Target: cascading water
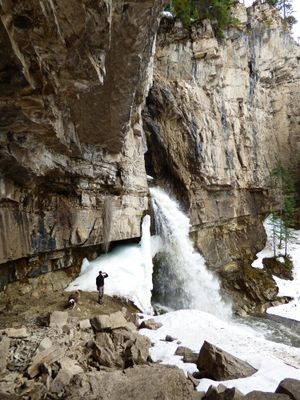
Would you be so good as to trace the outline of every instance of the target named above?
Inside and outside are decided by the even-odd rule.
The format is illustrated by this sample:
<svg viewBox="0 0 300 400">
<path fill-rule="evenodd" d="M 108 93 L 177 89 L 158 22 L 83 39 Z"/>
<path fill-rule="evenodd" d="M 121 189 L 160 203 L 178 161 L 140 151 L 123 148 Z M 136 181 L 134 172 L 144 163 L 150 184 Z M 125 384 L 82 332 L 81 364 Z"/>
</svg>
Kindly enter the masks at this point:
<svg viewBox="0 0 300 400">
<path fill-rule="evenodd" d="M 154 282 L 155 292 L 158 293 L 158 302 L 167 307 L 175 309 L 188 308 L 193 308 L 202 310 L 213 314 L 223 318 L 231 316 L 231 307 L 224 302 L 221 297 L 219 291 L 219 284 L 217 280 L 210 271 L 207 270 L 203 257 L 193 249 L 193 245 L 189 237 L 189 232 L 190 224 L 189 220 L 180 209 L 178 204 L 167 195 L 164 191 L 159 188 L 150 189 L 157 233 L 162 238 L 162 247 L 155 259 L 157 265 L 154 277 Z"/>
</svg>

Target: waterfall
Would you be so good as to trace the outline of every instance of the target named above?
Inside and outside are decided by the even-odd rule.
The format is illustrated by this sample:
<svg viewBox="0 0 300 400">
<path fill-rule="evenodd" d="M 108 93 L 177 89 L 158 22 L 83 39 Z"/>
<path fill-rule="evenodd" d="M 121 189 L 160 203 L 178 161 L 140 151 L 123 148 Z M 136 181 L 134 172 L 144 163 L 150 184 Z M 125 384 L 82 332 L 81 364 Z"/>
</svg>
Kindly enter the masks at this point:
<svg viewBox="0 0 300 400">
<path fill-rule="evenodd" d="M 150 189 L 157 233 L 161 237 L 162 243 L 162 247 L 155 259 L 155 263 L 154 284 L 155 290 L 158 295 L 158 302 L 165 306 L 175 309 L 188 308 L 199 309 L 211 313 L 220 317 L 229 317 L 231 313 L 231 307 L 224 302 L 221 297 L 219 291 L 219 282 L 210 271 L 206 268 L 204 259 L 199 253 L 194 250 L 193 245 L 189 237 L 189 232 L 190 224 L 189 219 L 180 209 L 178 204 L 167 195 L 164 191 L 159 188 Z"/>
</svg>

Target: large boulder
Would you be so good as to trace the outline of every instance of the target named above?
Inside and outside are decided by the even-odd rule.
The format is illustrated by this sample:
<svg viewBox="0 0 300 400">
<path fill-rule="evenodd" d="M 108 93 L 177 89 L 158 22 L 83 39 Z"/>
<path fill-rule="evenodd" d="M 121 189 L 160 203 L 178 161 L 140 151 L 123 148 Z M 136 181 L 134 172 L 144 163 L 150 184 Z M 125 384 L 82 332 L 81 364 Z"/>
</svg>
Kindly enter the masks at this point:
<svg viewBox="0 0 300 400">
<path fill-rule="evenodd" d="M 95 361 L 100 365 L 108 367 L 126 368 L 138 364 L 144 364 L 148 361 L 149 355 L 149 349 L 151 345 L 149 338 L 146 337 L 134 332 L 129 332 L 125 330 L 118 330 L 111 333 L 103 332 L 97 334 L 92 354 Z"/>
<path fill-rule="evenodd" d="M 199 354 L 194 352 L 190 349 L 188 347 L 182 346 L 178 346 L 175 352 L 175 355 L 178 355 L 183 357 L 182 360 L 184 363 L 195 363 L 196 365 L 198 358 Z"/>
<path fill-rule="evenodd" d="M 227 388 L 223 385 L 219 385 L 216 387 L 212 386 L 211 385 L 203 398 L 203 400 L 240 400 L 244 398 L 244 396 L 239 390 L 235 388 L 231 388 L 229 389 Z"/>
<path fill-rule="evenodd" d="M 120 328 L 126 328 L 128 327 L 128 323 L 122 312 L 118 311 L 114 313 L 99 315 L 91 319 L 91 324 L 93 328 L 97 331 L 105 331 Z"/>
<path fill-rule="evenodd" d="M 200 372 L 202 377 L 212 379 L 217 381 L 241 378 L 250 376 L 254 374 L 257 370 L 248 363 L 237 358 L 217 347 L 205 341 L 200 351 L 199 356 L 197 362 L 197 367 Z"/>
<path fill-rule="evenodd" d="M 300 400 L 300 381 L 295 379 L 287 378 L 280 382 L 279 386 L 277 387 L 276 392 L 277 393 L 287 394 L 292 400 Z"/>
<path fill-rule="evenodd" d="M 64 398 L 71 400 L 85 399 L 86 400 L 118 400 L 122 399 L 131 400 L 154 400 L 163 399 L 182 400 L 193 399 L 194 391 L 192 383 L 187 380 L 184 374 L 179 368 L 159 365 L 142 365 L 127 369 L 123 371 L 114 371 L 109 373 L 104 371 L 98 372 L 92 372 L 85 374 L 77 375 L 65 389 Z"/>
<path fill-rule="evenodd" d="M 83 369 L 73 360 L 68 357 L 65 357 L 58 362 L 60 369 L 57 374 L 53 381 L 51 382 L 50 391 L 51 393 L 55 393 L 59 396 L 64 391 L 64 387 L 69 384 L 73 376 L 77 374 L 83 373 Z"/>
<path fill-rule="evenodd" d="M 289 257 L 285 257 L 281 256 L 282 257 L 276 257 L 264 258 L 262 261 L 265 268 L 271 275 L 274 275 L 282 279 L 291 280 L 293 280 L 293 265 L 292 261 Z"/>
<path fill-rule="evenodd" d="M 45 364 L 49 366 L 55 362 L 58 361 L 63 358 L 65 353 L 65 349 L 63 347 L 55 346 L 51 346 L 51 347 L 43 351 L 37 353 L 33 358 L 31 364 L 28 369 L 28 374 L 30 378 L 32 378 L 38 375 L 40 371 L 41 365 Z"/>
</svg>

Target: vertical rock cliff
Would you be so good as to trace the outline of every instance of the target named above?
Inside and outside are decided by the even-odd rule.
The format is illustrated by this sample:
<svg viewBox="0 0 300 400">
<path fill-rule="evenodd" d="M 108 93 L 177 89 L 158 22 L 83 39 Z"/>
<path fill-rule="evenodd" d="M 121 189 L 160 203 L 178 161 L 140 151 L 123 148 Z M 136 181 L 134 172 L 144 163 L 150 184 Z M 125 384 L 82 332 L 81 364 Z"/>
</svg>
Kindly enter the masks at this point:
<svg viewBox="0 0 300 400">
<path fill-rule="evenodd" d="M 180 23 L 168 20 L 163 21 L 158 37 L 155 64 L 155 80 L 148 97 L 144 118 L 148 137 L 149 150 L 146 156 L 147 168 L 157 179 L 171 184 L 190 214 L 195 243 L 213 269 L 217 270 L 224 278 L 224 286 L 233 290 L 246 291 L 244 278 L 248 280 L 247 286 L 253 286 L 255 301 L 265 303 L 275 298 L 276 291 L 264 273 L 250 271 L 249 266 L 256 252 L 264 246 L 265 235 L 261 222 L 263 216 L 276 206 L 276 192 L 271 180 L 271 172 L 279 158 L 295 171 L 299 154 L 299 144 L 300 104 L 299 100 L 300 78 L 300 49 L 290 35 L 287 28 L 275 9 L 271 8 L 266 4 L 257 4 L 247 10 L 239 4 L 235 12 L 239 22 L 225 32 L 223 41 L 217 40 L 209 22 L 193 26 L 190 30 L 183 29 Z M 259 288 L 258 281 L 266 283 Z"/>
<path fill-rule="evenodd" d="M 0 274 L 0 288 L 9 281 L 35 275 L 74 264 L 81 249 L 108 241 L 139 237 L 141 217 L 148 208 L 148 189 L 144 164 L 145 143 L 141 121 L 141 109 L 151 81 L 153 49 L 163 0 L 132 1 L 110 0 L 70 0 L 62 2 L 51 0 L 2 0 L 1 4 L 0 45 Z"/>
</svg>

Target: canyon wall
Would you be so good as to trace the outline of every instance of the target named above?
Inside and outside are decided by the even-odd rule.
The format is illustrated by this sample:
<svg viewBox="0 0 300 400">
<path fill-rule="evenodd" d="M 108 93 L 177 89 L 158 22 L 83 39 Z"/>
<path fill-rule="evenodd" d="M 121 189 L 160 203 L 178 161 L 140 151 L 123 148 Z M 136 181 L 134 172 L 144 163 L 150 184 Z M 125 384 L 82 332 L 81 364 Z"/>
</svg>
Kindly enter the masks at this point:
<svg viewBox="0 0 300 400">
<path fill-rule="evenodd" d="M 140 236 L 141 219 L 148 207 L 148 188 L 144 164 L 145 141 L 141 120 L 141 110 L 151 83 L 154 45 L 163 0 L 132 1 L 110 0 L 70 0 L 63 2 L 56 1 L 20 0 L 16 1 L 2 0 L 0 8 L 1 17 L 0 30 L 0 275 L 0 290 L 10 281 L 34 276 L 52 270 L 75 264 L 81 260 L 86 248 L 111 240 L 123 240 Z"/>
<path fill-rule="evenodd" d="M 144 113 L 145 128 L 148 137 L 149 149 L 146 155 L 147 169 L 157 180 L 170 185 L 191 217 L 193 240 L 211 267 L 223 276 L 223 285 L 228 288 L 242 290 L 236 282 L 246 276 L 256 252 L 264 247 L 265 237 L 262 221 L 267 212 L 279 206 L 276 201 L 276 188 L 271 178 L 271 172 L 279 159 L 296 174 L 300 150 L 300 48 L 292 38 L 287 27 L 277 11 L 266 4 L 256 4 L 247 10 L 243 5 L 238 5 L 235 11 L 238 22 L 225 32 L 223 40 L 217 40 L 209 22 L 192 26 L 191 30 L 184 29 L 178 21 L 165 19 L 161 25 L 157 41 L 153 87 L 150 91 Z M 252 277 L 250 272 L 249 280 L 265 280 L 265 276 Z M 267 297 L 258 301 L 270 301 Z M 257 297 L 265 296 L 261 293 L 257 293 Z"/>
<path fill-rule="evenodd" d="M 108 242 L 139 238 L 142 217 L 149 209 L 149 193 L 146 171 L 176 195 L 191 218 L 191 234 L 197 247 L 205 257 L 209 266 L 223 277 L 223 286 L 238 297 L 243 295 L 245 284 L 256 288 L 258 281 L 268 282 L 251 295 L 254 302 L 267 303 L 276 297 L 276 291 L 261 271 L 254 275 L 248 267 L 256 252 L 264 247 L 265 237 L 262 221 L 267 212 L 277 207 L 276 192 L 270 174 L 279 158 L 296 173 L 300 142 L 300 48 L 291 37 L 286 26 L 275 10 L 264 4 L 257 4 L 247 10 L 240 4 L 236 9 L 237 22 L 225 32 L 222 40 L 216 38 L 209 22 L 193 25 L 190 30 L 184 29 L 178 20 L 163 18 L 159 27 L 164 0 L 131 1 L 111 0 L 71 0 L 67 2 L 28 0 L 17 1 L 1 0 L 0 52 L 0 292 L 11 281 L 22 280 L 69 266 L 79 267 L 83 256 L 92 255 Z"/>
<path fill-rule="evenodd" d="M 290 36 L 276 12 L 265 4 L 251 9 L 249 17 L 242 4 L 236 12 L 240 22 L 238 27 L 230 29 L 221 43 L 216 39 L 209 23 L 194 27 L 191 34 L 172 22 L 165 21 L 158 38 L 155 68 L 155 79 L 148 98 L 144 118 L 149 140 L 149 149 L 146 158 L 149 170 L 157 178 L 173 181 L 191 218 L 194 230 L 226 223 L 243 217 L 254 216 L 268 212 L 273 206 L 274 185 L 271 178 L 271 172 L 279 158 L 286 165 L 295 169 L 300 149 L 300 104 L 299 100 L 300 76 L 300 48 Z"/>
</svg>

